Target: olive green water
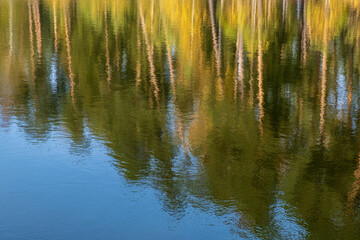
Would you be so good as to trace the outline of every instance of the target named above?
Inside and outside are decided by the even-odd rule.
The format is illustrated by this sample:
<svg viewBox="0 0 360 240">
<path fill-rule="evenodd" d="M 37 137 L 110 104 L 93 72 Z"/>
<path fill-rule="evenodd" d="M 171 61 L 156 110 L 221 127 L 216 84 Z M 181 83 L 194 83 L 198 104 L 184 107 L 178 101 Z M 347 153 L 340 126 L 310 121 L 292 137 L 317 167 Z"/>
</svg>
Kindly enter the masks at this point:
<svg viewBox="0 0 360 240">
<path fill-rule="evenodd" d="M 360 0 L 36 0 L 0 0 L 0 239 L 307 239 L 360 239 L 360 64 Z"/>
</svg>

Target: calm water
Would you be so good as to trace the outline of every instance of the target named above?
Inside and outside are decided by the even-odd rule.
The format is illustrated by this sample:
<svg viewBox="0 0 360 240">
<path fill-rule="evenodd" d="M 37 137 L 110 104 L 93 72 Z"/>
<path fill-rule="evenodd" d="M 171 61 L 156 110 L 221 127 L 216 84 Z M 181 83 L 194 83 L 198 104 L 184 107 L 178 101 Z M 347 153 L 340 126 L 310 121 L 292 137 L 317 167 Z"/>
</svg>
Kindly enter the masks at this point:
<svg viewBox="0 0 360 240">
<path fill-rule="evenodd" d="M 360 0 L 0 0 L 0 239 L 91 239 L 360 239 L 360 232 L 360 8 Z"/>
</svg>

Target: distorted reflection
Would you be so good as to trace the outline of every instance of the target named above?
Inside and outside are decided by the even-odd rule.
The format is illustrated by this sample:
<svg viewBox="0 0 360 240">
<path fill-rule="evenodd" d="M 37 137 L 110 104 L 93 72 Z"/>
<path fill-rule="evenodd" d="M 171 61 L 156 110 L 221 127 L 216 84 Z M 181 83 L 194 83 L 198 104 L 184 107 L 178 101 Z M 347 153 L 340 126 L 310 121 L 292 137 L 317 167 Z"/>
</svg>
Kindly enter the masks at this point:
<svg viewBox="0 0 360 240">
<path fill-rule="evenodd" d="M 69 151 L 80 154 L 89 153 L 92 143 L 100 138 L 114 160 L 112 164 L 128 182 L 148 184 L 161 193 L 158 200 L 169 214 L 179 218 L 191 213 L 186 210 L 189 204 L 208 212 L 208 205 L 213 206 L 214 216 L 232 214 L 237 217 L 228 222 L 236 236 L 272 239 L 286 239 L 339 237 L 356 239 L 360 237 L 360 163 L 359 112 L 360 0 L 198 0 L 135 0 L 11 0 L 0 2 L 0 116 L 4 122 L 13 120 L 26 134 L 28 140 L 40 144 L 49 140 L 56 129 L 69 135 L 73 144 Z M 12 124 L 2 124 L 4 130 Z"/>
</svg>

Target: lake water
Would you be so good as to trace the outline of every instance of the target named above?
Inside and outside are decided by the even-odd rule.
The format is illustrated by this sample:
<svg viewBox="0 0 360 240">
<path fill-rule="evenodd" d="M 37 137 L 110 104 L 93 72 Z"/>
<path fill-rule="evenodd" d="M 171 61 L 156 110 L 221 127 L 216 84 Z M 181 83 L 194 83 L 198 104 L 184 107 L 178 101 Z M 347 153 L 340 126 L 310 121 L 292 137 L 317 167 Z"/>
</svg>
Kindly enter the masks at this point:
<svg viewBox="0 0 360 240">
<path fill-rule="evenodd" d="M 0 0 L 0 240 L 49 239 L 276 239 L 360 239 L 360 0 Z"/>
</svg>

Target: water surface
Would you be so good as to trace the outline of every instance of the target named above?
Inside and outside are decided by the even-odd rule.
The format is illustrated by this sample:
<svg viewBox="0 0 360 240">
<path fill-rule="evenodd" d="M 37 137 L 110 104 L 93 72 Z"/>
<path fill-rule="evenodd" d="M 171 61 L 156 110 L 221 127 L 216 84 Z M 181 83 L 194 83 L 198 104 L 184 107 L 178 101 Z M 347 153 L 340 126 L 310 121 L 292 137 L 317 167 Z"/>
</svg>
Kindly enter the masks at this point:
<svg viewBox="0 0 360 240">
<path fill-rule="evenodd" d="M 81 0 L 0 0 L 0 239 L 321 239 L 360 239 L 360 88 L 359 84 L 360 72 L 360 0 Z"/>
</svg>

